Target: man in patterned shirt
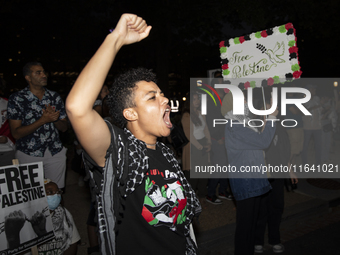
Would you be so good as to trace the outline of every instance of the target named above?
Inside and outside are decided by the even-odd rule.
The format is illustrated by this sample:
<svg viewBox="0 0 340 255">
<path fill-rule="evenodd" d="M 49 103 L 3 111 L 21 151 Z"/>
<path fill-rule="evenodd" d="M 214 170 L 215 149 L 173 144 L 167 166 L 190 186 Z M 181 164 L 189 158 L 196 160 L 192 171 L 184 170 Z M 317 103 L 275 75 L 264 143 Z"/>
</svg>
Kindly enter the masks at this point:
<svg viewBox="0 0 340 255">
<path fill-rule="evenodd" d="M 66 156 L 66 148 L 64 148 L 59 138 L 58 130 L 64 132 L 67 130 L 66 114 L 63 102 L 59 94 L 46 88 L 47 82 L 47 76 L 40 62 L 30 62 L 25 65 L 23 69 L 24 76 L 29 86 L 22 90 L 12 94 L 9 98 L 8 105 L 8 117 L 12 135 L 16 140 L 16 149 L 17 147 L 16 157 L 21 165 L 22 164 L 43 161 L 44 177 L 54 180 L 60 188 L 65 188 Z"/>
</svg>

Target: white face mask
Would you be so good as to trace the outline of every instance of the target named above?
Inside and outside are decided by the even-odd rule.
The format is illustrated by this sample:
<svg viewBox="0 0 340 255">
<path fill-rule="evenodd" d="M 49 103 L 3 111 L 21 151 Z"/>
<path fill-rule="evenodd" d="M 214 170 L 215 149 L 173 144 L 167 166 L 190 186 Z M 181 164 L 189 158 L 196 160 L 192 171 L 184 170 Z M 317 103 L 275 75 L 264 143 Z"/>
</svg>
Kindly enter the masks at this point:
<svg viewBox="0 0 340 255">
<path fill-rule="evenodd" d="M 55 210 L 59 205 L 61 201 L 61 195 L 59 194 L 53 194 L 55 195 L 47 196 L 47 200 L 48 204 L 50 210 Z"/>
</svg>

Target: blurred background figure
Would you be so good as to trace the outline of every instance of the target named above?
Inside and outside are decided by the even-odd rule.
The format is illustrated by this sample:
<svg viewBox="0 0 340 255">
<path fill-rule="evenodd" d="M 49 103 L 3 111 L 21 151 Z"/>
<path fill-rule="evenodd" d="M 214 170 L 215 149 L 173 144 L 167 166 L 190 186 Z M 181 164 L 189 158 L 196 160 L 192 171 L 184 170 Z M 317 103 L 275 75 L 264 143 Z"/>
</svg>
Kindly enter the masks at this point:
<svg viewBox="0 0 340 255">
<path fill-rule="evenodd" d="M 191 170 L 190 157 L 195 160 L 195 166 L 206 166 L 209 161 L 209 153 L 211 149 L 211 139 L 210 134 L 208 128 L 206 124 L 205 116 L 202 116 L 200 110 L 201 102 L 198 93 L 191 91 L 190 96 L 190 100 L 186 101 L 181 121 L 183 128 L 185 134 L 190 143 L 184 146 L 183 150 L 182 159 L 182 168 L 194 191 L 197 192 L 198 196 L 202 202 L 207 195 L 207 184 L 208 180 L 205 178 L 190 178 L 190 168 Z M 190 126 L 192 125 L 193 130 L 190 133 Z"/>
<path fill-rule="evenodd" d="M 39 254 L 53 254 L 76 255 L 78 248 L 78 243 L 80 240 L 80 236 L 71 214 L 66 208 L 61 205 L 62 197 L 62 191 L 57 184 L 53 182 L 49 179 L 44 179 L 45 187 L 45 191 L 50 212 L 52 220 L 55 237 L 53 239 L 46 242 L 38 246 L 38 250 Z M 28 252 L 23 255 L 28 255 L 32 253 Z M 43 216 L 42 219 L 46 219 Z"/>
<path fill-rule="evenodd" d="M 223 98 L 222 109 L 222 114 L 229 121 L 225 126 L 225 144 L 228 156 L 230 166 L 237 170 L 234 172 L 229 172 L 229 181 L 232 193 L 236 201 L 236 226 L 234 243 L 235 247 L 234 254 L 247 255 L 245 254 L 254 255 L 256 225 L 260 210 L 261 201 L 266 193 L 272 189 L 266 175 L 259 172 L 243 172 L 241 168 L 258 166 L 259 168 L 265 164 L 265 160 L 263 150 L 268 148 L 274 136 L 276 125 L 272 126 L 271 121 L 265 123 L 261 133 L 254 125 L 250 126 L 249 122 L 252 116 L 248 107 L 246 99 L 244 101 L 244 115 L 233 115 L 233 98 L 230 92 Z M 272 114 L 268 116 L 268 119 L 275 119 L 278 113 L 277 108 Z M 245 98 L 247 97 L 247 90 L 244 90 Z"/>
<path fill-rule="evenodd" d="M 291 153 L 289 163 L 295 166 L 297 157 L 302 152 L 303 148 L 304 134 L 302 116 L 303 114 L 295 105 L 291 104 L 287 104 L 286 109 L 286 119 L 291 119 L 295 120 L 295 124 L 294 122 L 287 121 L 287 125 L 286 130 L 289 137 L 289 140 L 291 148 L 290 149 Z M 286 98 L 294 98 L 297 96 L 293 93 L 288 93 Z"/>
<path fill-rule="evenodd" d="M 268 226 L 268 242 L 272 247 L 274 253 L 281 253 L 284 251 L 284 247 L 281 242 L 280 229 L 281 221 L 284 208 L 284 186 L 286 178 L 290 177 L 293 184 L 297 184 L 298 180 L 296 176 L 292 171 L 287 177 L 287 173 L 281 172 L 272 172 L 268 178 L 269 181 L 272 188 L 269 192 L 264 195 L 261 201 L 258 219 L 257 222 L 255 236 L 255 248 L 254 246 L 255 253 L 263 253 L 263 248 L 264 244 L 266 227 Z M 278 124 L 276 127 L 275 133 L 270 145 L 265 151 L 265 161 L 268 166 L 288 166 L 291 158 L 291 147 L 289 137 L 286 130 L 282 125 Z M 266 109 L 270 109 L 270 97 L 269 95 L 265 97 L 266 101 Z M 255 109 L 261 109 L 261 105 L 260 105 Z M 264 119 L 264 115 L 258 118 Z"/>
<path fill-rule="evenodd" d="M 213 119 L 225 119 L 221 112 L 221 107 L 216 107 L 212 99 L 209 96 L 207 100 L 208 108 L 208 112 L 206 116 L 207 121 L 207 125 L 209 130 L 212 142 L 211 157 L 211 161 L 212 165 L 227 166 L 228 164 L 227 154 L 225 146 L 225 134 L 224 136 L 225 125 L 216 125 L 214 128 Z M 219 199 L 224 199 L 231 200 L 232 196 L 229 192 L 228 188 L 229 182 L 227 178 L 226 173 L 219 173 L 219 176 L 214 176 L 216 177 L 208 179 L 208 194 L 206 198 L 207 202 L 214 204 L 220 204 L 223 202 Z M 218 71 L 214 73 L 214 78 L 211 83 L 211 85 L 214 89 L 215 84 L 223 84 L 222 72 Z M 223 89 L 215 89 L 222 101 L 223 100 L 225 93 Z"/>
<path fill-rule="evenodd" d="M 322 107 L 321 114 L 322 136 L 322 149 L 321 162 L 324 163 L 330 163 L 330 156 L 333 137 L 333 131 L 335 130 L 337 121 L 337 116 L 335 106 L 335 102 L 333 97 L 332 94 L 326 92 L 326 91 L 321 94 L 321 98 L 320 103 Z"/>
<path fill-rule="evenodd" d="M 309 152 L 309 143 L 313 137 L 314 141 L 315 157 L 315 162 L 316 166 L 321 164 L 322 150 L 322 124 L 321 126 L 322 108 L 319 97 L 316 93 L 316 85 L 312 84 L 309 84 L 305 87 L 311 92 L 311 98 L 308 102 L 304 104 L 305 108 L 313 115 L 304 115 L 302 119 L 303 121 L 304 136 L 302 156 L 302 164 L 304 165 L 310 162 L 308 160 Z"/>
<path fill-rule="evenodd" d="M 10 130 L 9 123 L 7 117 L 7 106 L 8 102 L 7 98 L 3 97 L 6 87 L 5 88 L 5 83 L 0 77 L 0 109 L 1 113 L 0 128 L 0 166 L 3 166 L 12 165 L 12 161 L 15 157 L 15 140 L 12 136 Z"/>
<path fill-rule="evenodd" d="M 109 93 L 109 89 L 107 85 L 103 85 L 103 86 L 99 95 L 98 96 L 97 100 L 95 102 L 94 106 L 94 110 L 96 110 L 102 117 L 106 117 L 105 111 L 104 113 L 105 107 L 104 102 L 106 97 Z"/>
<path fill-rule="evenodd" d="M 44 177 L 53 179 L 62 190 L 65 186 L 66 162 L 66 154 L 67 150 L 63 145 L 59 136 L 59 131 L 65 132 L 68 127 L 67 117 L 63 101 L 59 94 L 46 88 L 47 84 L 47 75 L 41 63 L 37 62 L 29 62 L 23 68 L 23 74 L 28 86 L 22 90 L 12 94 L 9 98 L 8 105 L 8 118 L 11 132 L 16 141 L 16 158 L 19 160 L 20 164 L 31 163 L 39 161 L 43 161 Z"/>
</svg>

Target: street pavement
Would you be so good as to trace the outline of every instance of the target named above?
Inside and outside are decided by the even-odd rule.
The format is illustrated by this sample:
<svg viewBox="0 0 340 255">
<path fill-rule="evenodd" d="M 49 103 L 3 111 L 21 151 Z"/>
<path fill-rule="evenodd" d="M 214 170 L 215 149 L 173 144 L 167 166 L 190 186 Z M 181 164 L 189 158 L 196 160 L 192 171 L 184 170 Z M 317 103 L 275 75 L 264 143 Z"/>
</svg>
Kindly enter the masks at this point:
<svg viewBox="0 0 340 255">
<path fill-rule="evenodd" d="M 333 200 L 329 202 L 322 201 L 318 199 L 314 199 L 289 209 L 290 213 L 284 214 L 281 226 L 281 240 L 285 247 L 285 251 L 281 254 L 320 255 L 327 255 L 340 254 L 339 242 L 340 238 L 340 211 L 339 200 Z M 198 240 L 201 255 L 226 254 L 226 255 L 233 254 L 233 237 L 235 229 L 235 224 L 229 224 L 219 228 L 208 231 L 199 235 Z M 263 254 L 274 254 L 270 245 L 265 244 Z M 303 207 L 307 210 L 297 210 L 297 207 Z"/>
</svg>

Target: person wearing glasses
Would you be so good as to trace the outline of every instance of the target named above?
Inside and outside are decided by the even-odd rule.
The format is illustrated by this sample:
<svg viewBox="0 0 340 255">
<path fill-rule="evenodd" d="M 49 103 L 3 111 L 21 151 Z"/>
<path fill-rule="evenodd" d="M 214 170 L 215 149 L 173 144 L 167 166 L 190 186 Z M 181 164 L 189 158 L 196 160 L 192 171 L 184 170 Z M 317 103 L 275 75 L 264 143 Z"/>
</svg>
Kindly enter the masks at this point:
<svg viewBox="0 0 340 255">
<path fill-rule="evenodd" d="M 66 149 L 63 145 L 59 137 L 59 131 L 64 132 L 67 130 L 66 114 L 63 102 L 59 94 L 46 88 L 47 82 L 47 75 L 41 63 L 37 62 L 30 62 L 25 65 L 23 69 L 23 74 L 28 84 L 26 88 L 10 95 L 8 102 L 7 114 L 12 135 L 16 141 L 16 157 L 21 164 L 43 161 L 44 176 L 53 180 L 57 183 L 60 188 L 65 188 L 66 156 Z"/>
</svg>

